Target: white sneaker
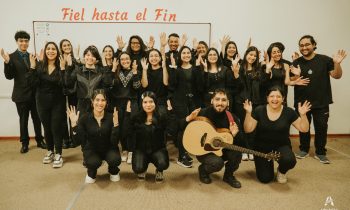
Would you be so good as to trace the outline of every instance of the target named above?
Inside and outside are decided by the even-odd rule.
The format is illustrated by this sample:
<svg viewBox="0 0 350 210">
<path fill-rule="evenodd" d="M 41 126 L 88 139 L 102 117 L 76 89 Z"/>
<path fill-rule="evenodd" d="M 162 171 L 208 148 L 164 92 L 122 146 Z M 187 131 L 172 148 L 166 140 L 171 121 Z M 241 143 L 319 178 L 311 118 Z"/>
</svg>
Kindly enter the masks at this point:
<svg viewBox="0 0 350 210">
<path fill-rule="evenodd" d="M 54 160 L 53 163 L 53 168 L 61 168 L 63 164 L 63 160 L 61 155 L 59 154 L 55 154 Z"/>
<path fill-rule="evenodd" d="M 110 174 L 110 179 L 112 182 L 116 182 L 120 181 L 120 177 L 119 173 L 115 175 Z"/>
<path fill-rule="evenodd" d="M 248 154 L 246 153 L 242 153 L 242 161 L 248 161 Z"/>
<path fill-rule="evenodd" d="M 248 154 L 248 157 L 250 161 L 254 161 L 254 155 L 252 154 Z"/>
<path fill-rule="evenodd" d="M 128 152 L 127 159 L 127 164 L 131 164 L 132 162 L 132 152 Z"/>
<path fill-rule="evenodd" d="M 126 162 L 128 153 L 127 151 L 122 151 L 121 157 L 121 161 L 124 162 Z"/>
<path fill-rule="evenodd" d="M 94 182 L 97 180 L 90 177 L 87 175 L 86 175 L 85 179 L 85 183 L 90 184 L 96 183 Z"/>
<path fill-rule="evenodd" d="M 146 172 L 138 174 L 137 173 L 138 179 L 138 181 L 144 181 L 146 177 Z"/>
<path fill-rule="evenodd" d="M 52 162 L 54 158 L 54 153 L 52 151 L 48 151 L 45 156 L 44 155 L 43 162 L 44 164 L 48 164 Z"/>
<path fill-rule="evenodd" d="M 278 168 L 277 171 L 277 175 L 276 179 L 277 177 L 277 182 L 282 184 L 287 183 L 287 178 L 286 174 L 281 174 L 283 173 L 279 172 Z"/>
</svg>

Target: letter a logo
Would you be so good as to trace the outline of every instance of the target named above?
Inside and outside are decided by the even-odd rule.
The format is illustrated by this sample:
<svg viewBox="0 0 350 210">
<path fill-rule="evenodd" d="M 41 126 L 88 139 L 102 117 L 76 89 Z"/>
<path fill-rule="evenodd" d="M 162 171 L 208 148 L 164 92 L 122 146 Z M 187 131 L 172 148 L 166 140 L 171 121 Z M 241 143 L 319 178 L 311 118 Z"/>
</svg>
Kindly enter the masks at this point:
<svg viewBox="0 0 350 210">
<path fill-rule="evenodd" d="M 334 207 L 334 203 L 332 198 L 330 197 L 332 196 L 328 196 L 326 199 L 325 204 L 323 205 L 328 206 L 330 203 L 332 207 L 333 205 Z"/>
</svg>

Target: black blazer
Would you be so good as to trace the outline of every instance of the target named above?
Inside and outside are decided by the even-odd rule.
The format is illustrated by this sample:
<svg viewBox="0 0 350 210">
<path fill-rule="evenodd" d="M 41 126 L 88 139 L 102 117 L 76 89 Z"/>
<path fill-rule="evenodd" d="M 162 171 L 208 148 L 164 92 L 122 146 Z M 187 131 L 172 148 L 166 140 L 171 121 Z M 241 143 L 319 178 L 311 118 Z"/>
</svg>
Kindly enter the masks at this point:
<svg viewBox="0 0 350 210">
<path fill-rule="evenodd" d="M 26 74 L 29 70 L 29 66 L 26 66 L 26 65 L 23 59 L 19 53 L 17 49 L 16 51 L 9 55 L 10 56 L 10 60 L 8 64 L 4 63 L 4 72 L 6 79 L 10 80 L 14 79 L 14 83 L 12 95 L 12 101 L 17 102 L 24 102 L 32 100 L 34 96 L 35 88 L 28 84 L 26 78 Z"/>
</svg>

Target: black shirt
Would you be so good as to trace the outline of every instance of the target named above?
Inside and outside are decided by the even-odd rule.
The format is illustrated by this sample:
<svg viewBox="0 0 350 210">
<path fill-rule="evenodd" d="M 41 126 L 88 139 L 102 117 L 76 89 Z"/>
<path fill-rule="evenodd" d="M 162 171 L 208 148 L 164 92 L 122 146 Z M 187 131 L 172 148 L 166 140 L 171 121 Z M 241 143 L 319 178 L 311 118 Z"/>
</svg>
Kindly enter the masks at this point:
<svg viewBox="0 0 350 210">
<path fill-rule="evenodd" d="M 147 71 L 147 75 L 148 85 L 145 89 L 145 91 L 151 91 L 155 93 L 157 97 L 158 104 L 166 104 L 167 94 L 167 86 L 164 85 L 163 80 L 163 71 L 164 71 L 162 67 L 161 67 L 157 69 L 148 69 Z"/>
<path fill-rule="evenodd" d="M 140 89 L 141 85 L 140 73 L 138 72 L 135 76 L 132 72 L 132 70 L 128 70 L 122 69 L 118 72 L 116 72 L 111 75 L 113 83 L 112 88 L 110 91 L 111 100 L 126 99 L 137 99 L 137 91 Z"/>
<path fill-rule="evenodd" d="M 286 145 L 290 145 L 289 133 L 291 124 L 298 119 L 297 113 L 292 109 L 288 107 L 284 106 L 280 116 L 276 121 L 272 121 L 268 118 L 267 111 L 267 105 L 261 105 L 254 109 L 252 113 L 252 117 L 257 121 L 258 121 L 256 129 L 256 133 L 255 137 L 254 142 L 255 147 L 260 148 L 268 148 L 275 149 L 278 147 Z"/>
<path fill-rule="evenodd" d="M 92 112 L 88 113 L 80 117 L 79 121 L 77 126 L 73 127 L 73 133 L 77 133 L 74 136 L 74 140 L 78 143 L 82 143 L 83 147 L 83 152 L 88 151 L 105 152 L 111 149 L 118 150 L 118 140 L 119 126 L 115 127 L 113 123 L 113 114 L 109 113 L 105 111 L 104 116 L 101 120 L 101 125 L 100 127 Z"/>
<path fill-rule="evenodd" d="M 300 65 L 301 71 L 301 76 L 305 78 L 310 78 L 310 83 L 306 86 L 294 86 L 294 106 L 296 107 L 299 102 L 303 102 L 307 100 L 312 104 L 312 108 L 321 108 L 333 103 L 332 96 L 330 77 L 329 72 L 334 70 L 334 64 L 333 59 L 329 57 L 324 55 L 316 54 L 311 60 L 307 60 L 303 57 L 298 58 L 293 62 L 293 66 Z"/>
</svg>

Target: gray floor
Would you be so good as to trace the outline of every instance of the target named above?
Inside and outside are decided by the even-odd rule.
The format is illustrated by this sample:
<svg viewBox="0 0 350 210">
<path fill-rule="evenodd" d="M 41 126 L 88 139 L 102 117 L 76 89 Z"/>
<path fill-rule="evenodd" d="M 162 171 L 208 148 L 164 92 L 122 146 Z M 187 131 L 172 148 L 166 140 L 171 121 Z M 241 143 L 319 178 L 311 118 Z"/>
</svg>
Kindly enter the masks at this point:
<svg viewBox="0 0 350 210">
<path fill-rule="evenodd" d="M 154 183 L 154 166 L 149 166 L 147 180 L 139 183 L 131 170 L 131 166 L 125 163 L 121 164 L 121 180 L 116 183 L 110 183 L 106 164 L 99 169 L 96 184 L 84 185 L 84 178 L 87 170 L 83 168 L 80 148 L 65 150 L 63 155 L 65 163 L 62 169 L 54 169 L 49 165 L 45 165 L 41 163 L 43 156 L 47 152 L 32 145 L 28 154 L 19 154 L 19 143 L 15 141 L 0 140 L 0 165 L 1 169 L 0 178 L 0 209 L 117 209 L 248 209 L 336 209 L 341 210 L 350 208 L 350 138 L 329 139 L 328 140 L 328 155 L 332 162 L 328 165 L 321 164 L 313 158 L 313 150 L 309 157 L 304 160 L 299 160 L 295 168 L 288 173 L 288 184 L 273 183 L 267 184 L 262 184 L 257 181 L 255 176 L 254 163 L 250 161 L 241 163 L 240 167 L 236 173 L 236 177 L 242 182 L 242 189 L 231 188 L 221 180 L 223 171 L 212 175 L 213 183 L 209 185 L 201 184 L 198 179 L 197 169 L 198 161 L 194 160 L 194 168 L 186 169 L 176 165 L 176 150 L 173 145 L 169 145 L 171 160 L 170 168 L 165 173 L 165 182 L 160 184 Z M 326 200 L 330 201 L 329 197 L 333 200 L 334 207 L 330 203 L 325 206 Z M 293 147 L 297 151 L 297 140 L 293 140 Z"/>
</svg>

